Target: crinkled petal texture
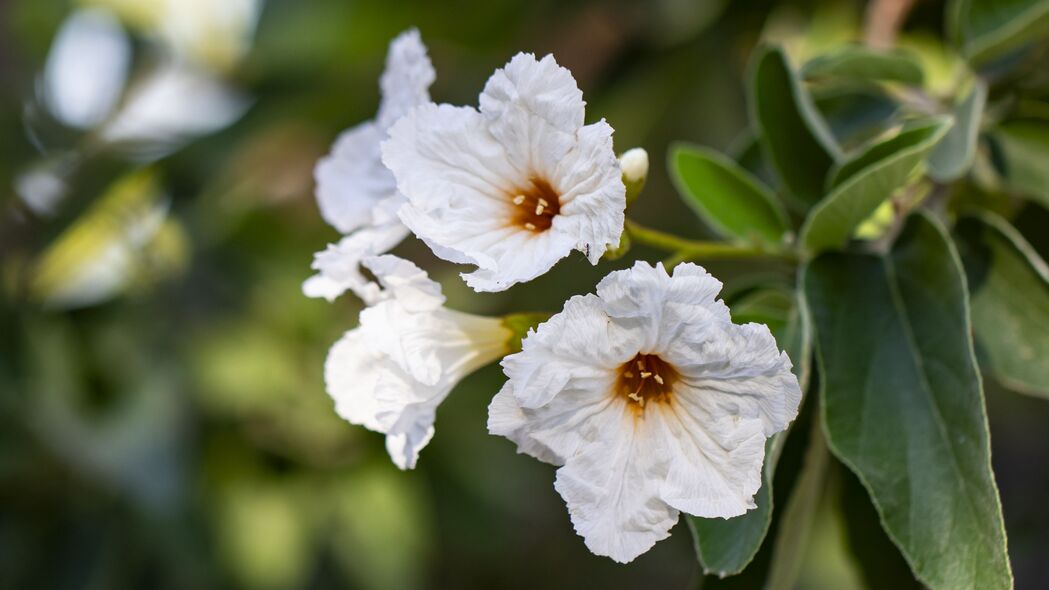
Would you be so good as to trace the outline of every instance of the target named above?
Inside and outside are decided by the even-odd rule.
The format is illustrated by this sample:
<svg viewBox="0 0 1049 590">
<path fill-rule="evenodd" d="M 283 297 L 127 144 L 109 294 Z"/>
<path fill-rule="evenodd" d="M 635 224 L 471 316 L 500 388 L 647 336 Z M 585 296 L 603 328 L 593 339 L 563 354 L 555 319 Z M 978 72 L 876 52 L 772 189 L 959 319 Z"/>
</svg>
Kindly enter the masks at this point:
<svg viewBox="0 0 1049 590">
<path fill-rule="evenodd" d="M 340 232 L 349 235 L 337 244 L 316 255 L 313 267 L 321 272 L 304 283 L 303 289 L 306 296 L 334 299 L 348 289 L 353 291 L 368 304 L 380 288 L 364 278 L 358 266 L 363 257 L 388 252 L 410 233 L 396 215 L 405 199 L 397 192 L 395 178 L 382 162 L 380 146 L 392 124 L 415 107 L 429 102 L 428 89 L 436 76 L 418 31 L 411 29 L 392 40 L 381 80 L 382 98 L 377 119 L 360 124 L 342 133 L 333 145 L 331 153 L 320 160 L 314 170 L 318 203 L 323 218 Z"/>
<path fill-rule="evenodd" d="M 519 451 L 559 466 L 554 486 L 566 501 L 575 528 L 592 552 L 628 563 L 667 535 L 682 511 L 701 517 L 735 517 L 754 507 L 753 497 L 759 487 L 766 437 L 785 428 L 796 415 L 802 394 L 790 361 L 763 324 L 733 325 L 727 307 L 716 298 L 722 285 L 698 266 L 679 264 L 671 277 L 662 266 L 638 262 L 632 269 L 612 273 L 597 286 L 597 295 L 576 297 L 523 341 L 522 352 L 506 357 L 502 363 L 509 380 L 489 406 L 489 431 L 513 439 Z M 666 397 L 640 405 L 620 389 L 622 375 L 639 355 L 654 355 L 673 370 Z"/>
<path fill-rule="evenodd" d="M 442 258 L 479 267 L 463 277 L 477 291 L 498 291 L 542 275 L 575 247 L 595 265 L 607 248 L 617 245 L 623 228 L 625 193 L 618 162 L 612 148 L 612 128 L 603 121 L 585 126 L 583 97 L 570 73 L 548 56 L 539 61 L 532 54 L 519 54 L 491 77 L 480 97 L 480 109 L 428 104 L 417 108 L 394 125 L 382 149 L 384 162 L 395 174 L 398 190 L 409 200 L 400 210 L 401 219 Z M 518 200 L 540 185 L 549 189 L 523 202 Z M 556 201 L 537 208 L 537 196 Z"/>
<path fill-rule="evenodd" d="M 383 300 L 361 312 L 359 327 L 349 331 L 331 348 L 325 366 L 325 379 L 328 392 L 334 400 L 337 413 L 350 422 L 386 434 L 388 451 L 395 464 L 402 469 L 414 468 L 421 450 L 433 436 L 436 409 L 463 377 L 504 354 L 510 333 L 498 319 L 470 315 L 445 308 L 439 285 L 413 264 L 392 255 L 366 258 L 362 263 L 375 274 L 383 288 Z"/>
</svg>

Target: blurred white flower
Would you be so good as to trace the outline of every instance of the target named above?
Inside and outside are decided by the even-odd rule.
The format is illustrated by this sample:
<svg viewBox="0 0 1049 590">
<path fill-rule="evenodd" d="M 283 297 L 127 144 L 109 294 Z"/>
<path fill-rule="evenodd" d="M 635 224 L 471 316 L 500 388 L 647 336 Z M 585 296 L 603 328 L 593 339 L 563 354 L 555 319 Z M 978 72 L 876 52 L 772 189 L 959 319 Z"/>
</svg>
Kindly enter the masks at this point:
<svg viewBox="0 0 1049 590">
<path fill-rule="evenodd" d="M 50 48 L 43 76 L 42 99 L 55 118 L 69 126 L 81 129 L 91 128 L 102 122 L 111 112 L 122 94 L 131 58 L 131 44 L 126 34 L 114 16 L 104 10 L 81 10 L 75 12 L 63 23 Z"/>
<path fill-rule="evenodd" d="M 365 258 L 362 263 L 376 276 L 382 286 L 378 303 L 360 313 L 360 326 L 349 331 L 331 348 L 325 366 L 325 379 L 328 393 L 334 400 L 337 413 L 350 422 L 386 434 L 386 445 L 393 462 L 402 469 L 414 468 L 420 451 L 434 435 L 435 410 L 462 378 L 506 353 L 511 331 L 504 326 L 501 319 L 483 317 L 451 310 L 443 306 L 444 299 L 439 286 L 414 264 L 391 255 Z"/>
<path fill-rule="evenodd" d="M 364 257 L 388 252 L 411 233 L 397 218 L 396 211 L 405 201 L 398 193 L 393 175 L 381 162 L 380 146 L 392 124 L 416 106 L 429 102 L 428 89 L 436 76 L 418 31 L 413 29 L 401 34 L 391 42 L 386 61 L 386 68 L 380 80 L 382 97 L 377 117 L 343 132 L 334 144 L 331 153 L 320 160 L 315 171 L 318 205 L 325 220 L 342 233 L 349 235 L 316 256 L 312 267 L 320 272 L 304 284 L 304 293 L 311 297 L 324 297 L 331 301 L 349 288 L 369 304 L 378 287 L 360 273 L 359 264 Z"/>
<path fill-rule="evenodd" d="M 250 49 L 262 5 L 262 0 L 225 0 L 216 2 L 212 0 L 82 0 L 81 4 L 100 7 L 113 11 L 131 27 L 159 42 L 173 55 L 196 62 L 211 69 L 226 70 L 235 65 Z"/>
<path fill-rule="evenodd" d="M 521 352 L 505 358 L 502 363 L 509 380 L 489 406 L 489 431 L 515 441 L 520 451 L 558 466 L 555 487 L 565 500 L 575 528 L 592 552 L 627 563 L 668 535 L 681 511 L 701 517 L 733 518 L 755 507 L 753 496 L 759 487 L 766 438 L 784 429 L 796 415 L 802 394 L 787 354 L 780 352 L 767 326 L 757 324 L 735 325 L 718 295 L 722 284 L 693 263 L 677 265 L 671 278 L 662 267 L 639 262 L 631 269 L 612 273 L 599 283 L 596 294 L 570 298 L 563 310 L 526 337 Z"/>
<path fill-rule="evenodd" d="M 146 159 L 156 158 L 176 149 L 185 141 L 220 130 L 240 118 L 250 104 L 246 97 L 211 74 L 187 62 L 175 60 L 159 64 L 128 90 L 128 96 L 121 108 L 100 131 L 101 139 L 107 143 L 129 145 L 136 156 Z"/>
<path fill-rule="evenodd" d="M 443 259 L 477 265 L 478 270 L 462 276 L 477 291 L 498 291 L 543 274 L 575 247 L 595 265 L 605 250 L 618 244 L 624 221 L 624 187 L 619 166 L 612 148 L 612 128 L 604 121 L 584 126 L 584 101 L 572 75 L 549 55 L 538 61 L 532 54 L 519 54 L 492 75 L 480 97 L 480 109 L 429 104 L 417 108 L 393 126 L 383 148 L 383 160 L 393 172 L 399 189 L 409 202 L 398 211 L 404 223 Z"/>
</svg>

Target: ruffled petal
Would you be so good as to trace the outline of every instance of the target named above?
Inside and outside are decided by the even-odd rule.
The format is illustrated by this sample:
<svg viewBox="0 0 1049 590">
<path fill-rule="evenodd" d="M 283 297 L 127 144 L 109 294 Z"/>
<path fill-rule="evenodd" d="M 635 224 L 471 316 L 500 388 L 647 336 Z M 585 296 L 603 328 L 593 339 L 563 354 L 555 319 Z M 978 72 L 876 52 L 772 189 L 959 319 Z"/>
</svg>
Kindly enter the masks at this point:
<svg viewBox="0 0 1049 590">
<path fill-rule="evenodd" d="M 322 218 L 340 232 L 346 234 L 360 227 L 373 223 L 372 211 L 381 201 L 396 196 L 396 184 L 393 176 L 381 161 L 380 144 L 385 135 L 378 125 L 370 121 L 356 126 L 342 133 L 335 142 L 330 153 L 319 161 L 314 172 L 317 189 L 317 198 Z"/>
<path fill-rule="evenodd" d="M 374 274 L 383 289 L 383 298 L 395 298 L 406 310 L 414 312 L 438 309 L 445 301 L 440 284 L 429 278 L 426 272 L 413 263 L 396 256 L 388 255 L 374 256 L 362 260 L 362 264 Z"/>
<path fill-rule="evenodd" d="M 607 249 L 618 245 L 624 227 L 625 189 L 619 164 L 613 150 L 611 127 L 604 120 L 581 128 L 577 133 L 575 145 L 559 160 L 550 176 L 561 191 L 561 212 L 554 220 L 554 230 L 576 238 L 575 248 L 586 255 L 591 264 L 596 264 Z"/>
<path fill-rule="evenodd" d="M 670 470 L 672 449 L 665 427 L 657 413 L 648 414 L 642 419 L 635 416 L 621 397 L 578 427 L 587 441 L 556 473 L 555 488 L 565 500 L 576 532 L 583 537 L 588 548 L 595 554 L 607 556 L 620 563 L 629 562 L 669 535 L 669 531 L 678 522 L 679 512 L 661 499 L 660 489 Z"/>
<path fill-rule="evenodd" d="M 362 228 L 315 255 L 312 267 L 319 272 L 305 281 L 303 285 L 303 293 L 310 297 L 322 297 L 331 302 L 347 290 L 351 290 L 369 306 L 383 299 L 381 287 L 363 275 L 360 266 L 361 262 L 371 256 L 388 252 L 403 240 L 410 232 L 402 223 L 397 221 L 388 224 Z"/>
<path fill-rule="evenodd" d="M 693 404 L 680 402 L 671 407 L 662 405 L 652 408 L 661 421 L 661 427 L 669 446 L 670 467 L 660 488 L 660 497 L 668 504 L 686 513 L 707 518 L 729 518 L 741 515 L 756 506 L 752 498 L 761 485 L 761 475 L 766 437 L 760 421 L 732 416 L 715 417 Z M 684 398 L 685 392 L 675 391 L 676 399 Z"/>
<path fill-rule="evenodd" d="M 479 99 L 480 109 L 488 122 L 489 131 L 505 149 L 510 160 L 524 177 L 537 172 L 550 179 L 559 162 L 575 147 L 577 131 L 583 126 L 585 110 L 582 94 L 570 72 L 557 64 L 551 54 L 538 61 L 533 54 L 518 53 L 504 68 L 498 69 L 488 81 Z"/>
<path fill-rule="evenodd" d="M 635 355 L 641 342 L 637 330 L 609 321 L 600 298 L 594 295 L 572 297 L 565 305 L 563 310 L 542 324 L 522 341 L 522 352 L 505 357 L 501 366 L 514 385 L 515 396 L 523 407 L 534 408 L 547 404 L 569 386 L 577 388 L 588 387 L 608 389 L 615 376 L 616 369 Z"/>
<path fill-rule="evenodd" d="M 386 59 L 385 69 L 380 79 L 382 98 L 377 119 L 379 127 L 385 130 L 416 106 L 430 103 L 429 88 L 435 79 L 435 72 L 418 30 L 410 29 L 397 36 L 390 44 Z"/>
</svg>

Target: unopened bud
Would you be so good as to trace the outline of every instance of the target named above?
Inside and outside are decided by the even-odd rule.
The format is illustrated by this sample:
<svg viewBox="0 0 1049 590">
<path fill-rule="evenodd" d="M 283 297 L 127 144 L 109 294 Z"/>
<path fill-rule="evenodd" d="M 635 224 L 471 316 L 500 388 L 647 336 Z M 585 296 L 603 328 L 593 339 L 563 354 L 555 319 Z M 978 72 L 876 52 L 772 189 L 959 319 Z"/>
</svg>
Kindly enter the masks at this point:
<svg viewBox="0 0 1049 590">
<path fill-rule="evenodd" d="M 620 164 L 622 172 L 622 179 L 626 187 L 626 204 L 628 208 L 639 196 L 647 178 L 649 162 L 647 151 L 642 148 L 633 148 L 620 155 Z"/>
</svg>

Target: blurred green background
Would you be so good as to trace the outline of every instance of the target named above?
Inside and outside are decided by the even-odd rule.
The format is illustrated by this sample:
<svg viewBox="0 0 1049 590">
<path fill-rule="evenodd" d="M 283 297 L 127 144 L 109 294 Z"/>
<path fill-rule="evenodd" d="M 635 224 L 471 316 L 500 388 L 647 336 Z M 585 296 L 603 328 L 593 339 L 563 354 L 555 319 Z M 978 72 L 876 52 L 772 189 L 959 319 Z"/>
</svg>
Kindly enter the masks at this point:
<svg viewBox="0 0 1049 590">
<path fill-rule="evenodd" d="M 381 436 L 340 421 L 323 389 L 322 366 L 328 346 L 355 323 L 359 304 L 348 294 L 332 305 L 300 294 L 313 253 L 339 237 L 320 217 L 313 197 L 312 167 L 340 131 L 374 115 L 387 41 L 407 27 L 419 27 L 438 72 L 431 94 L 436 101 L 472 105 L 489 74 L 520 50 L 552 54 L 575 74 L 588 103 L 588 120 L 609 119 L 618 151 L 643 145 L 652 157 L 647 193 L 630 214 L 648 224 L 698 238 L 708 234 L 673 192 L 662 163 L 669 142 L 683 139 L 728 150 L 746 124 L 743 82 L 748 55 L 761 38 L 793 39 L 794 47 L 856 38 L 863 2 L 641 0 L 604 2 L 515 1 L 193 0 L 0 0 L 0 398 L 0 588 L 460 588 L 694 588 L 703 581 L 685 526 L 627 567 L 590 554 L 572 530 L 564 504 L 553 490 L 553 468 L 515 453 L 512 443 L 486 434 L 486 405 L 502 382 L 498 366 L 485 368 L 460 385 L 438 412 L 437 433 L 413 472 L 400 472 L 388 461 Z M 995 461 L 1018 588 L 1049 588 L 1049 533 L 1048 408 L 1042 400 L 1003 393 L 990 383 L 988 395 Z M 395 252 L 418 262 L 443 284 L 452 307 L 477 313 L 559 309 L 568 295 L 590 291 L 602 275 L 636 257 L 657 261 L 660 253 L 637 249 L 626 259 L 594 269 L 574 255 L 541 278 L 499 294 L 474 294 L 420 243 L 410 239 Z M 854 513 L 827 505 L 802 565 L 801 587 L 836 589 L 862 585 L 843 533 Z M 86 16 L 97 43 L 65 51 L 89 61 L 56 74 L 56 35 L 72 15 Z M 915 43 L 933 43 L 941 33 L 943 5 L 918 2 L 904 32 Z M 116 77 L 110 109 L 77 109 L 89 97 L 77 92 L 113 73 L 98 62 L 107 50 L 128 74 Z M 790 278 L 790 267 L 710 264 L 730 295 L 758 275 Z M 1031 204 L 1019 226 L 1046 257 L 1048 213 Z"/>
</svg>

